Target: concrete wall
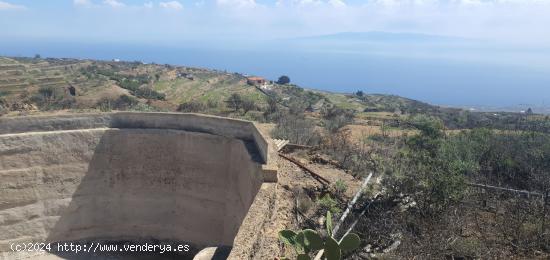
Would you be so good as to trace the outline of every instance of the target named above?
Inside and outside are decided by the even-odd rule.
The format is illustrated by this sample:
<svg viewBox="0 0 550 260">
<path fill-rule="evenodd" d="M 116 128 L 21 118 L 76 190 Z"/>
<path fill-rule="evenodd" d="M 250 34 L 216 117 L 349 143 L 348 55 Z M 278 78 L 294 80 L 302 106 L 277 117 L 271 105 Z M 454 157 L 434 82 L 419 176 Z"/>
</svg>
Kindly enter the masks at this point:
<svg viewBox="0 0 550 260">
<path fill-rule="evenodd" d="M 101 128 L 113 128 L 168 129 L 181 130 L 206 133 L 254 142 L 264 163 L 268 161 L 268 152 L 267 141 L 257 129 L 252 122 L 248 121 L 205 115 L 189 113 L 149 113 L 127 112 L 116 112 L 114 113 L 90 114 L 82 114 L 51 116 L 10 117 L 4 118 L 0 118 L 0 134 L 6 134 L 66 130 Z"/>
<path fill-rule="evenodd" d="M 251 122 L 190 114 L 134 113 L 109 113 L 111 114 L 77 115 L 58 117 L 26 117 L 0 120 L 0 252 L 9 250 L 8 245 L 13 242 L 67 241 L 93 239 L 110 239 L 114 240 L 148 238 L 167 240 L 185 241 L 201 245 L 232 245 L 239 228 L 264 180 L 265 162 L 268 158 L 268 143 Z"/>
</svg>

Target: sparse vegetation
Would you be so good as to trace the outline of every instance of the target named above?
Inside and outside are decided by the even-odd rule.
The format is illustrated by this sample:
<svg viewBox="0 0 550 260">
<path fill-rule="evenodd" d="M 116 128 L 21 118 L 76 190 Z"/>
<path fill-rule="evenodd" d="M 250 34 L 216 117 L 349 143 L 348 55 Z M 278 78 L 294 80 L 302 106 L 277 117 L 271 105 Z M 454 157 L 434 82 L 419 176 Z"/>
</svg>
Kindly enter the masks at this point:
<svg viewBox="0 0 550 260">
<path fill-rule="evenodd" d="M 299 115 L 283 113 L 279 114 L 277 124 L 272 134 L 275 138 L 286 139 L 290 140 L 293 143 L 307 145 L 314 145 L 319 143 L 320 139 L 320 135 L 315 129 L 315 125 L 313 121 L 304 117 L 303 115 Z"/>
<path fill-rule="evenodd" d="M 340 180 L 338 180 L 334 183 L 334 187 L 336 194 L 340 194 L 338 195 L 344 194 L 347 190 L 347 185 L 344 181 Z"/>
<path fill-rule="evenodd" d="M 241 96 L 237 93 L 233 93 L 226 102 L 227 102 L 227 106 L 232 109 L 236 112 L 242 108 L 242 103 L 243 101 Z"/>
<path fill-rule="evenodd" d="M 257 107 L 255 103 L 252 99 L 245 98 L 243 99 L 242 100 L 242 104 L 241 104 L 244 115 L 245 114 L 252 110 L 257 110 Z"/>
<path fill-rule="evenodd" d="M 197 113 L 203 111 L 205 111 L 207 107 L 204 103 L 196 101 L 191 101 L 187 102 L 180 104 L 177 110 L 180 112 L 186 112 Z"/>
<path fill-rule="evenodd" d="M 349 124 L 353 121 L 354 117 L 354 111 L 342 109 L 338 107 L 334 106 L 329 106 L 331 107 L 326 107 L 322 109 L 321 114 L 324 120 L 324 124 L 326 129 L 331 133 L 335 133 L 342 127 Z"/>
<path fill-rule="evenodd" d="M 300 88 L 281 77 L 277 83 L 263 88 L 247 86 L 244 76 L 208 70 L 134 62 L 109 62 L 78 60 L 45 59 L 35 58 L 5 58 L 0 85 L 0 115 L 12 112 L 21 113 L 29 110 L 94 109 L 102 110 L 173 111 L 215 114 L 274 123 L 272 136 L 295 144 L 315 146 L 313 150 L 304 153 L 305 160 L 318 154 L 326 164 L 359 179 L 372 171 L 381 182 L 373 185 L 377 191 L 384 191 L 378 198 L 363 196 L 353 214 L 372 201 L 370 209 L 360 220 L 355 230 L 364 242 L 360 247 L 372 246 L 370 252 L 381 253 L 398 240 L 400 245 L 388 256 L 399 259 L 414 256 L 421 258 L 547 258 L 550 254 L 550 209 L 543 196 L 550 190 L 550 117 L 536 114 L 530 108 L 524 113 L 495 112 L 490 113 L 440 107 L 397 96 L 370 94 L 359 91 L 347 94 L 331 93 Z M 327 188 L 296 197 L 297 212 L 320 217 L 327 211 L 337 214 L 343 211 L 346 200 L 344 193 L 353 188 L 340 179 Z M 517 193 L 491 190 L 471 185 L 481 184 L 526 191 L 536 194 L 528 197 Z M 316 219 L 305 219 L 299 228 L 315 228 Z M 69 95 L 67 86 L 76 86 L 79 95 Z M 357 129 L 372 129 L 373 133 L 358 133 Z"/>
<path fill-rule="evenodd" d="M 325 194 L 325 195 L 318 199 L 317 203 L 321 206 L 321 208 L 332 213 L 336 214 L 341 212 L 341 211 L 338 205 L 339 203 L 328 194 Z"/>
</svg>

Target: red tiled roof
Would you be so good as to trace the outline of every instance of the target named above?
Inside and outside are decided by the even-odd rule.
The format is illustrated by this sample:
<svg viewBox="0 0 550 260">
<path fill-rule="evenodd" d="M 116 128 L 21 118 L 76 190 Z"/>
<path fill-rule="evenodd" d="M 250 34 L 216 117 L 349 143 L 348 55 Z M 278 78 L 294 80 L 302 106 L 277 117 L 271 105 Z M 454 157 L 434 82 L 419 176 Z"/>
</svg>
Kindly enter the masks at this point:
<svg viewBox="0 0 550 260">
<path fill-rule="evenodd" d="M 248 77 L 247 79 L 251 81 L 258 81 L 265 80 L 264 78 L 260 77 Z"/>
</svg>

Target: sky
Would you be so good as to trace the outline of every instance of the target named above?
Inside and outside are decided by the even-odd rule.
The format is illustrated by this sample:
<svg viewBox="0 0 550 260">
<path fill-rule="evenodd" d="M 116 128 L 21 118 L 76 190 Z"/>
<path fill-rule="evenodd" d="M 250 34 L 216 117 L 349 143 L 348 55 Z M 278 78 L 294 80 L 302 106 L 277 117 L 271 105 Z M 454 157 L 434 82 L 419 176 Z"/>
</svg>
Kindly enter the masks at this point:
<svg viewBox="0 0 550 260">
<path fill-rule="evenodd" d="M 396 94 L 442 105 L 499 105 L 536 104 L 550 106 L 550 0 L 47 0 L 0 0 L 0 55 L 57 57 L 103 59 L 109 60 L 114 58 L 210 68 L 263 76 L 274 79 L 283 74 L 289 75 L 294 82 L 305 87 L 341 92 L 352 92 L 359 89 L 372 93 Z"/>
<path fill-rule="evenodd" d="M 203 43 L 207 40 L 222 40 L 240 43 L 248 41 L 270 40 L 345 32 L 380 31 L 425 33 L 483 39 L 535 47 L 550 45 L 550 14 L 550 0 L 50 0 L 46 1 L 30 0 L 0 0 L 0 37 L 6 39 L 51 39 L 94 42 L 126 42 L 142 44 L 158 44 L 175 45 L 187 42 Z"/>
</svg>

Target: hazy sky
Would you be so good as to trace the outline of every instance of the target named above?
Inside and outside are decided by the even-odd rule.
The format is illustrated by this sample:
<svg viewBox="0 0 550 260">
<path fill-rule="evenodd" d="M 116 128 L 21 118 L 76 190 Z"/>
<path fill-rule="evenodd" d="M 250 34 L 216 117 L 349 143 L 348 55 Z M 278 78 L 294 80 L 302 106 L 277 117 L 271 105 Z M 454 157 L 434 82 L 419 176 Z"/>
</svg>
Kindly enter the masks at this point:
<svg viewBox="0 0 550 260">
<path fill-rule="evenodd" d="M 388 93 L 406 96 L 438 104 L 477 105 L 550 104 L 550 0 L 0 0 L 0 55 L 29 56 L 39 53 L 46 57 L 72 57 L 102 59 L 122 59 L 205 67 L 259 75 L 274 79 L 281 74 L 289 75 L 294 82 L 302 86 L 342 92 L 362 89 L 372 93 Z M 309 36 L 344 33 L 326 37 Z M 342 32 L 372 32 L 368 33 L 346 33 Z"/>
<path fill-rule="evenodd" d="M 352 31 L 383 31 L 424 33 L 487 39 L 532 46 L 550 46 L 550 0 L 174 0 L 20 0 L 0 0 L 0 39 L 27 39 L 31 38 L 99 42 L 119 42 L 177 44 L 192 40 L 198 42 L 202 40 L 231 39 L 238 41 L 274 39 Z"/>
</svg>

